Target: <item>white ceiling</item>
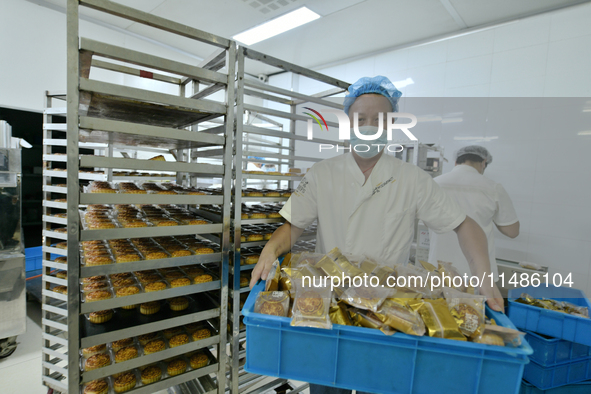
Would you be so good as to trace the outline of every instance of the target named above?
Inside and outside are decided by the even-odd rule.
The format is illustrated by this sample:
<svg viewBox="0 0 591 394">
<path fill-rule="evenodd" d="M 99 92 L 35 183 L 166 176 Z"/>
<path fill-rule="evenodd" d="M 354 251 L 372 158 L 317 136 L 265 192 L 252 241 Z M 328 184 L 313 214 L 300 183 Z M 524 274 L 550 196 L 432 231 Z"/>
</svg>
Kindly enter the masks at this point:
<svg viewBox="0 0 591 394">
<path fill-rule="evenodd" d="M 579 0 L 322 0 L 113 0 L 119 3 L 215 34 L 228 38 L 245 30 L 304 5 L 320 14 L 322 18 L 262 42 L 252 45 L 253 49 L 299 65 L 312 68 L 333 62 L 437 36 L 558 8 L 583 2 Z M 205 57 L 214 49 L 210 46 L 169 34 L 152 28 L 88 9 L 83 7 L 81 12 L 99 20 L 164 43 L 200 57 Z M 247 71 L 256 74 L 273 72 L 278 70 L 247 64 Z M 46 2 L 65 7 L 66 0 L 28 0 L 38 3 Z"/>
</svg>

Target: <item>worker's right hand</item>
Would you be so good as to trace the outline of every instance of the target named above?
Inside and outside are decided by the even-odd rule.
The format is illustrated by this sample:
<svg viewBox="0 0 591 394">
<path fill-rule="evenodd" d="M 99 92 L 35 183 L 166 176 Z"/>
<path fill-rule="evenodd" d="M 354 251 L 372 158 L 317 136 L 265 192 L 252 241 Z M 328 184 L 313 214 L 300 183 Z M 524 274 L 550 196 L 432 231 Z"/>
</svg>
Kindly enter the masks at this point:
<svg viewBox="0 0 591 394">
<path fill-rule="evenodd" d="M 265 247 L 261 253 L 258 261 L 255 267 L 252 271 L 250 284 L 250 288 L 253 288 L 257 283 L 259 279 L 266 280 L 269 273 L 271 269 L 273 264 L 277 258 L 273 252 L 269 248 Z"/>
</svg>

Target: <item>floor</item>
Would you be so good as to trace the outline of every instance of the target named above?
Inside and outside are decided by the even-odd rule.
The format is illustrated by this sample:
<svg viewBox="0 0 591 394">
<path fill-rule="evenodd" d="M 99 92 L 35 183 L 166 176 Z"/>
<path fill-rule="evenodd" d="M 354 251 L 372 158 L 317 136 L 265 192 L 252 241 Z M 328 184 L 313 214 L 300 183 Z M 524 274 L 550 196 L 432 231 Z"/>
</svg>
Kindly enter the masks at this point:
<svg viewBox="0 0 591 394">
<path fill-rule="evenodd" d="M 42 371 L 41 364 L 41 307 L 38 301 L 27 301 L 27 330 L 25 334 L 18 336 L 17 341 L 19 344 L 15 352 L 9 357 L 4 359 L 0 359 L 0 382 L 2 382 L 2 393 L 47 394 L 47 387 L 43 386 L 41 382 L 41 375 Z M 168 394 L 167 389 L 153 394 Z M 302 394 L 307 394 L 310 392 L 306 389 Z"/>
</svg>

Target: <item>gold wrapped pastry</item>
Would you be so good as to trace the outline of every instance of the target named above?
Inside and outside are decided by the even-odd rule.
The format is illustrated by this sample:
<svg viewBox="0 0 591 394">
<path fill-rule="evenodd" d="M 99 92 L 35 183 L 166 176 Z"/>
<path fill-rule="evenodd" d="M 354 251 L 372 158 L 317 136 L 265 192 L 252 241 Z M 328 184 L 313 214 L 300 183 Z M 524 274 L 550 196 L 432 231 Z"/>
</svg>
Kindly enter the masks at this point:
<svg viewBox="0 0 591 394">
<path fill-rule="evenodd" d="M 426 327 L 429 336 L 443 338 L 466 341 L 466 339 L 459 329 L 454 319 L 448 309 L 448 305 L 444 299 L 430 300 L 432 299 L 426 299 L 422 300 L 414 300 L 409 303 L 409 306 L 415 311 L 419 313 Z"/>
<path fill-rule="evenodd" d="M 280 291 L 267 291 L 258 293 L 254 310 L 257 313 L 283 317 L 287 316 L 290 300 L 288 292 Z"/>
<path fill-rule="evenodd" d="M 526 333 L 517 330 L 506 327 L 490 324 L 486 324 L 483 330 L 483 334 L 478 337 L 473 339 L 474 342 L 481 343 L 489 343 L 487 342 L 482 342 L 482 337 L 489 336 L 493 335 L 500 338 L 503 343 L 502 347 L 506 344 L 512 347 L 516 347 L 520 346 L 522 342 L 522 338 Z M 495 342 L 490 344 L 496 344 Z"/>
<path fill-rule="evenodd" d="M 290 296 L 293 301 L 294 297 L 294 293 L 296 292 L 292 292 L 292 280 L 290 274 L 287 272 L 291 273 L 291 268 L 282 268 L 281 271 L 279 282 L 279 291 L 285 291 L 290 292 Z"/>
<path fill-rule="evenodd" d="M 331 295 L 330 288 L 304 288 L 299 285 L 297 285 L 296 296 L 292 312 L 292 319 L 290 323 L 291 326 L 310 327 L 328 329 L 332 329 L 332 324 L 328 312 L 330 304 Z"/>
<path fill-rule="evenodd" d="M 481 336 L 473 340 L 473 342 L 482 344 L 486 344 L 500 346 L 505 346 L 503 339 L 499 336 L 495 334 L 487 333 L 486 333 Z"/>
<path fill-rule="evenodd" d="M 354 326 L 369 328 L 373 329 L 377 329 L 381 331 L 385 334 L 389 336 L 394 334 L 395 330 L 388 326 L 384 324 L 370 311 L 361 310 L 356 308 L 349 308 L 348 310 L 352 321 Z"/>
<path fill-rule="evenodd" d="M 348 276 L 352 278 L 356 276 L 363 276 L 364 272 L 360 269 L 356 267 L 343 255 L 338 247 L 334 247 L 327 255 L 327 256 L 338 264 L 343 272 Z"/>
<path fill-rule="evenodd" d="M 378 265 L 376 262 L 366 259 L 360 263 L 359 268 L 365 273 L 369 275 L 376 269 Z"/>
<path fill-rule="evenodd" d="M 390 277 L 394 277 L 395 273 L 394 269 L 386 266 L 381 266 L 374 270 L 373 275 L 378 277 L 380 286 L 384 286 L 384 287 L 388 286 L 388 280 L 386 280 Z M 390 281 L 390 285 L 394 284 L 392 280 Z"/>
<path fill-rule="evenodd" d="M 340 301 L 335 304 L 331 304 L 329 309 L 329 313 L 330 319 L 333 324 L 348 325 L 353 325 L 347 310 L 347 305 Z"/>
<path fill-rule="evenodd" d="M 452 288 L 444 288 L 443 292 L 451 314 L 457 323 L 460 330 L 466 337 L 471 338 L 479 337 L 483 331 L 485 323 L 485 305 L 486 297 L 482 296 L 472 295 L 464 293 Z"/>
<path fill-rule="evenodd" d="M 337 277 L 342 278 L 342 274 L 343 272 L 339 266 L 331 259 L 327 256 L 325 256 L 316 264 L 315 268 L 321 270 L 325 275 L 329 276 L 333 276 Z"/>
<path fill-rule="evenodd" d="M 475 336 L 478 336 L 484 327 L 484 317 L 473 307 L 465 303 L 461 303 L 450 309 L 450 312 L 456 321 L 460 330 L 466 337 L 471 338 Z"/>
<path fill-rule="evenodd" d="M 453 265 L 451 262 L 438 261 L 438 271 L 442 279 L 442 283 L 441 283 L 443 287 L 452 287 L 462 292 L 466 292 L 466 287 L 463 280 L 462 276 Z M 453 278 L 458 277 L 462 278 L 461 285 L 456 287 L 453 283 Z"/>
<path fill-rule="evenodd" d="M 267 277 L 266 284 L 266 291 L 277 291 L 279 287 L 279 281 L 281 276 L 280 265 L 279 261 L 275 260 L 269 273 Z"/>
<path fill-rule="evenodd" d="M 358 276 L 359 276 L 363 277 L 364 273 L 362 270 L 354 266 L 346 257 L 341 254 L 336 260 L 337 263 L 341 268 L 345 274 L 352 278 Z"/>
<path fill-rule="evenodd" d="M 350 286 L 340 298 L 349 305 L 355 307 L 376 312 L 378 311 L 381 305 L 388 296 L 390 292 L 390 289 L 383 287 L 374 287 L 370 286 L 366 287 L 362 287 Z"/>
<path fill-rule="evenodd" d="M 375 315 L 381 322 L 393 328 L 406 334 L 420 336 L 424 335 L 426 331 L 425 325 L 419 314 L 408 306 L 406 302 L 400 302 L 390 299 L 386 299 L 381 306 L 380 310 Z"/>
</svg>

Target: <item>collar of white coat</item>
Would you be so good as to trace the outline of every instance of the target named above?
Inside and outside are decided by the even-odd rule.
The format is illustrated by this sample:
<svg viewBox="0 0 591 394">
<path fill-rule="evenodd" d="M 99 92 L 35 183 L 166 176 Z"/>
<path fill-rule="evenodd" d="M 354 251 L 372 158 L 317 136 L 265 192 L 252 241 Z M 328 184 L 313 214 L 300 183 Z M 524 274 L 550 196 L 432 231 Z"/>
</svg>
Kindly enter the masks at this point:
<svg viewBox="0 0 591 394">
<path fill-rule="evenodd" d="M 364 185 L 365 181 L 365 176 L 359 167 L 352 153 L 346 153 L 347 157 L 346 162 L 347 169 L 351 175 L 352 179 L 360 185 Z M 371 172 L 370 177 L 367 179 L 370 180 L 372 176 L 372 174 L 377 173 L 385 160 L 384 158 L 385 154 L 384 152 L 378 160 Z"/>
<path fill-rule="evenodd" d="M 473 172 L 480 175 L 479 171 L 477 170 L 473 167 L 469 165 L 465 164 L 458 164 L 451 170 L 454 171 L 458 171 Z"/>
</svg>

